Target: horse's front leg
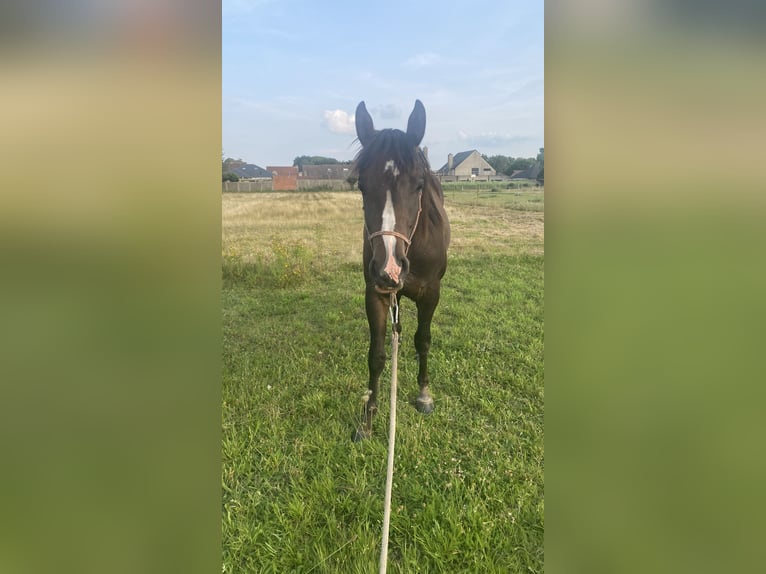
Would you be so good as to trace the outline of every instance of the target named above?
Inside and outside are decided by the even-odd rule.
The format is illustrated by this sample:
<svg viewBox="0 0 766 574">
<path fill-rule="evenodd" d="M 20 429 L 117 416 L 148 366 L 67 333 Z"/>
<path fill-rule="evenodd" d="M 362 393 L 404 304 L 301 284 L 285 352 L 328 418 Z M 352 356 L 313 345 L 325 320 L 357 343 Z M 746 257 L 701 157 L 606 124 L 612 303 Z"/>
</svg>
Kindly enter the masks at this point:
<svg viewBox="0 0 766 574">
<path fill-rule="evenodd" d="M 434 409 L 434 401 L 429 391 L 428 356 L 431 343 L 431 326 L 432 318 L 440 297 L 440 290 L 438 284 L 435 289 L 430 290 L 417 302 L 418 318 L 418 327 L 414 338 L 414 342 L 418 358 L 418 383 L 420 391 L 415 404 L 418 411 L 425 414 L 431 413 Z"/>
<path fill-rule="evenodd" d="M 353 438 L 355 442 L 370 436 L 372 431 L 372 420 L 377 411 L 377 403 L 379 388 L 379 379 L 384 367 L 386 358 L 385 345 L 387 311 L 389 303 L 389 297 L 378 293 L 373 286 L 368 285 L 365 299 L 367 316 L 370 334 L 370 342 L 368 355 L 369 387 L 370 394 L 365 406 L 364 424 L 362 428 L 355 431 Z"/>
</svg>

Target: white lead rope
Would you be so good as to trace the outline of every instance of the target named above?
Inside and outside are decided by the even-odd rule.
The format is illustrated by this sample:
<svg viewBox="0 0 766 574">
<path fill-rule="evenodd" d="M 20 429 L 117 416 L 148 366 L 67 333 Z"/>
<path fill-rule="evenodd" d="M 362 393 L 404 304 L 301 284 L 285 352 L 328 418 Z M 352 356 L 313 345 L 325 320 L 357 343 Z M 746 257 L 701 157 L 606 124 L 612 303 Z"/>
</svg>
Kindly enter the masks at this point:
<svg viewBox="0 0 766 574">
<path fill-rule="evenodd" d="M 382 544 L 379 569 L 380 574 L 386 574 L 388 549 L 393 474 L 396 419 L 397 378 L 398 362 L 398 352 L 399 334 L 397 330 L 399 308 L 396 299 L 396 294 L 392 292 L 389 310 L 392 323 L 392 344 L 390 406 L 389 437 L 387 471 L 385 491 Z"/>
</svg>

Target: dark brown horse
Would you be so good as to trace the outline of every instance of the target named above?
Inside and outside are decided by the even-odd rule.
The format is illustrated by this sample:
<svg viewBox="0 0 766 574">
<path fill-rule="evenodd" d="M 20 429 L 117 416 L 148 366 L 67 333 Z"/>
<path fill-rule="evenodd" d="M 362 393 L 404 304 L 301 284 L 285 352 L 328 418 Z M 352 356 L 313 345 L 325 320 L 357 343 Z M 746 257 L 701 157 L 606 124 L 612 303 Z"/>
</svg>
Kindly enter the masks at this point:
<svg viewBox="0 0 766 574">
<path fill-rule="evenodd" d="M 429 392 L 428 355 L 431 342 L 431 322 L 440 297 L 440 284 L 447 265 L 447 250 L 450 239 L 450 227 L 444 208 L 444 198 L 440 183 L 431 173 L 427 159 L 419 147 L 425 132 L 426 115 L 422 104 L 418 99 L 408 121 L 406 133 L 395 129 L 376 130 L 363 101 L 357 106 L 355 119 L 357 135 L 363 147 L 355 160 L 359 187 L 362 193 L 365 224 L 364 235 L 363 266 L 366 285 L 366 311 L 370 333 L 370 344 L 368 358 L 370 396 L 365 408 L 364 426 L 355 432 L 354 439 L 359 440 L 371 435 L 372 419 L 376 412 L 380 377 L 386 358 L 385 346 L 388 312 L 393 292 L 398 303 L 402 295 L 416 302 L 418 314 L 418 327 L 413 339 L 419 362 L 418 379 L 420 391 L 414 405 L 421 413 L 431 413 L 435 404 Z M 397 333 L 402 331 L 397 321 Z"/>
</svg>

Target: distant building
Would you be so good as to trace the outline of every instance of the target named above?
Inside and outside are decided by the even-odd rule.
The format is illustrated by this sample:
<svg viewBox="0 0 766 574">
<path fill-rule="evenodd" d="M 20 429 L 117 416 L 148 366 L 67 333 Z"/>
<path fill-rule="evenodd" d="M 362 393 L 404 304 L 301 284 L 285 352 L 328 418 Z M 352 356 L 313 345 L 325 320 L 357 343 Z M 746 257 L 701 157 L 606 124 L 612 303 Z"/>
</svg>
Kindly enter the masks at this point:
<svg viewBox="0 0 766 574">
<path fill-rule="evenodd" d="M 231 167 L 227 170 L 237 175 L 242 180 L 254 180 L 267 178 L 271 178 L 272 174 L 268 171 L 254 164 L 238 163 L 236 167 Z"/>
<path fill-rule="evenodd" d="M 352 174 L 353 166 L 348 164 L 329 164 L 309 165 L 303 165 L 303 170 L 298 173 L 298 177 L 302 179 L 321 180 L 345 180 Z"/>
<path fill-rule="evenodd" d="M 472 179 L 477 178 L 481 179 L 496 176 L 496 171 L 481 155 L 476 149 L 468 151 L 464 151 L 454 155 L 450 153 L 446 162 L 436 173 L 443 176 L 454 176 L 459 179 Z"/>
<path fill-rule="evenodd" d="M 298 178 L 298 168 L 293 166 L 267 166 L 267 170 L 271 173 L 273 183 L 271 188 L 275 191 L 290 191 L 297 190 L 298 186 L 297 182 Z"/>
</svg>

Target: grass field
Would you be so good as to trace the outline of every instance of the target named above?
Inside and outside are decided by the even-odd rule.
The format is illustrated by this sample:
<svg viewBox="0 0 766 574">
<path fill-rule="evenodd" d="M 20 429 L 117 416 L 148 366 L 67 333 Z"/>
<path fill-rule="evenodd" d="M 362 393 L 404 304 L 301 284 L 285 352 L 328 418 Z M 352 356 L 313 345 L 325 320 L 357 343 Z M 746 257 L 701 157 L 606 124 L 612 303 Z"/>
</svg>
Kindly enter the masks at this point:
<svg viewBox="0 0 766 574">
<path fill-rule="evenodd" d="M 361 270 L 362 218 L 360 195 L 348 192 L 223 194 L 223 498 L 223 572 L 376 573 L 380 550 L 388 424 L 389 363 L 381 378 L 380 410 L 372 439 L 354 445 L 349 439 L 360 417 L 367 377 L 366 356 L 368 341 Z M 446 194 L 453 238 L 441 302 L 434 319 L 430 369 L 436 411 L 424 417 L 410 405 L 417 393 L 413 337 L 416 326 L 414 303 L 403 299 L 396 450 L 388 572 L 542 572 L 544 516 L 543 479 L 543 192 L 483 192 L 451 190 Z"/>
</svg>

